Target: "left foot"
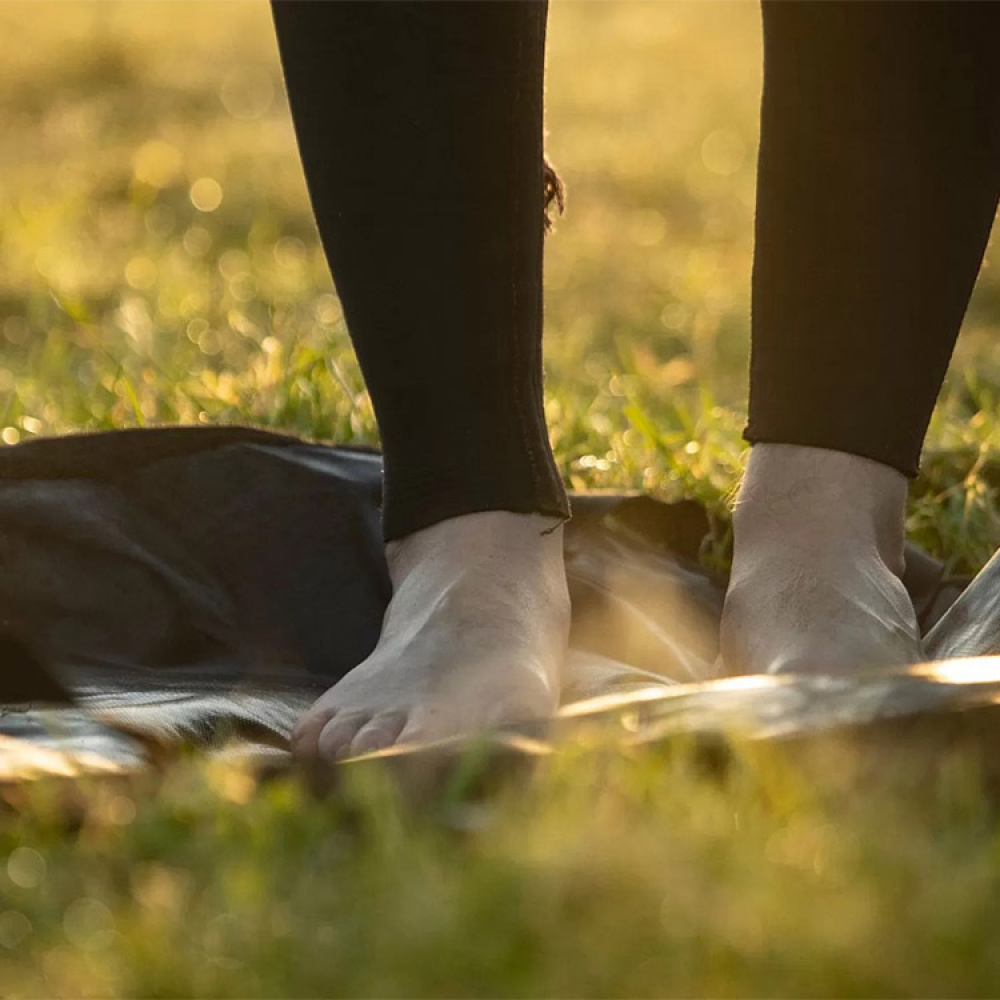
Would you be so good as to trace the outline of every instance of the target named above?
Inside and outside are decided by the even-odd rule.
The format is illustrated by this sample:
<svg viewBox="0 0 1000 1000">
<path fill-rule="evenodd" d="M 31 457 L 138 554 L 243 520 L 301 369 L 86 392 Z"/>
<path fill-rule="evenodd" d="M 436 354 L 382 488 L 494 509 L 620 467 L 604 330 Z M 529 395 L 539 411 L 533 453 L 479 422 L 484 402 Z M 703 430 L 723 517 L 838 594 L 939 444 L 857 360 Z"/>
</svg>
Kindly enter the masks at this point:
<svg viewBox="0 0 1000 1000">
<path fill-rule="evenodd" d="M 907 664 L 922 661 L 917 615 L 902 583 L 906 481 L 898 471 L 867 459 L 837 451 L 785 444 L 756 444 L 753 449 L 734 514 L 734 559 L 721 627 L 722 658 L 730 673 L 830 672 Z"/>
</svg>

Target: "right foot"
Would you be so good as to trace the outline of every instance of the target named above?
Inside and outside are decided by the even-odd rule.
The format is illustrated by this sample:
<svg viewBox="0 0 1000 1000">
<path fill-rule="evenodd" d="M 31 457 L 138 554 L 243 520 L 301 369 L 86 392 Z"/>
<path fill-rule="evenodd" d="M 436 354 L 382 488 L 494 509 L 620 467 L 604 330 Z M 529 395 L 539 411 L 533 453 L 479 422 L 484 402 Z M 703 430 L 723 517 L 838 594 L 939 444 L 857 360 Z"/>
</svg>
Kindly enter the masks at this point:
<svg viewBox="0 0 1000 1000">
<path fill-rule="evenodd" d="M 731 673 L 830 672 L 914 663 L 922 659 L 916 613 L 902 582 L 904 536 L 903 521 L 907 491 L 906 478 L 893 469 L 867 459 L 835 451 L 787 444 L 755 444 L 733 517 L 735 542 L 732 572 L 721 626 L 722 658 Z"/>
<path fill-rule="evenodd" d="M 293 749 L 297 755 L 334 759 L 377 750 L 399 743 L 436 739 L 551 714 L 558 707 L 561 674 L 567 649 L 570 611 L 563 556 L 563 529 L 552 517 L 490 510 L 448 519 L 386 546 L 393 593 L 375 651 L 323 695 L 301 719 L 293 735 Z"/>
</svg>

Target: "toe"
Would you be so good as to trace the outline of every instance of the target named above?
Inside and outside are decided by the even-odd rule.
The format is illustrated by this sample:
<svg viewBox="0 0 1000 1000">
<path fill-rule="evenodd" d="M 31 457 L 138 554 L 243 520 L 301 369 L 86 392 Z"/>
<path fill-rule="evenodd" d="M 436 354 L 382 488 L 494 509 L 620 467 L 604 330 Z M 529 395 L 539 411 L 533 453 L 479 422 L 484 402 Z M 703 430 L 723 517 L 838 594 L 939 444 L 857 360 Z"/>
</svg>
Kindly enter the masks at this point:
<svg viewBox="0 0 1000 1000">
<path fill-rule="evenodd" d="M 314 708 L 309 710 L 299 721 L 293 730 L 290 739 L 291 750 L 296 757 L 314 757 L 318 752 L 318 739 L 325 726 L 336 716 L 337 710 L 333 708 L 319 710 Z"/>
<path fill-rule="evenodd" d="M 357 755 L 378 751 L 390 746 L 396 742 L 407 721 L 405 713 L 387 713 L 375 717 L 360 729 L 355 736 L 350 747 L 350 754 Z"/>
<path fill-rule="evenodd" d="M 355 711 L 347 711 L 339 713 L 325 725 L 317 740 L 318 755 L 329 760 L 337 760 L 348 755 L 351 743 L 357 733 L 370 719 L 370 713 Z"/>
</svg>

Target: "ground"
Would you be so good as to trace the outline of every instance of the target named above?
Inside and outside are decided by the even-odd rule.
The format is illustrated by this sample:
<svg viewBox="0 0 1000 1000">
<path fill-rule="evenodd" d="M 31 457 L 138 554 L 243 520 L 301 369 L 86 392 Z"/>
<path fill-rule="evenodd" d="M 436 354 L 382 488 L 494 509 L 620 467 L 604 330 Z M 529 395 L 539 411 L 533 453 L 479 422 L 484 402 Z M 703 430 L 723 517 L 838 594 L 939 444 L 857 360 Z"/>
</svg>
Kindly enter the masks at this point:
<svg viewBox="0 0 1000 1000">
<path fill-rule="evenodd" d="M 286 781 L 258 789 L 245 773 L 186 762 L 161 778 L 89 788 L 69 821 L 52 786 L 12 794 L 0 819 L 0 991 L 9 996 L 507 995 L 520 996 L 995 994 L 1000 987 L 1000 830 L 972 762 L 954 754 L 911 775 L 854 786 L 789 754 L 740 745 L 725 776 L 706 774 L 690 747 L 623 754 L 601 747 L 574 747 L 479 805 L 455 788 L 414 806 L 374 775 L 319 803 Z M 264 2 L 239 3 L 3 3 L 0 15 L 0 438 L 5 444 L 63 431 L 178 422 L 249 422 L 341 442 L 376 442 L 376 431 L 310 217 Z M 573 488 L 642 488 L 663 497 L 696 495 L 716 514 L 716 536 L 704 559 L 721 567 L 728 556 L 726 500 L 741 469 L 760 50 L 755 4 L 554 2 L 549 23 L 548 149 L 569 187 L 569 210 L 547 243 L 547 409 L 560 468 Z M 993 455 L 1000 443 L 1000 360 L 992 340 L 1000 310 L 1000 273 L 987 261 L 930 438 L 924 477 L 914 486 L 910 533 L 958 573 L 977 570 L 1000 542 Z"/>
</svg>

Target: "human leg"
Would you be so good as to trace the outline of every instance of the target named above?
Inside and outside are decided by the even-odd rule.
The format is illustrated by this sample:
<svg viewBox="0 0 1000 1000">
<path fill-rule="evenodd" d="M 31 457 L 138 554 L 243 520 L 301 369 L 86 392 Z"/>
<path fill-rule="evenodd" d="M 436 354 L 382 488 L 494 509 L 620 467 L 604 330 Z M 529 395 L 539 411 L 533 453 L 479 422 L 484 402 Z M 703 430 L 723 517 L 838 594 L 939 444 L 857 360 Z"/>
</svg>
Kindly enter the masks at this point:
<svg viewBox="0 0 1000 1000">
<path fill-rule="evenodd" d="M 802 669 L 885 664 L 919 658 L 914 615 L 899 595 L 906 476 L 915 474 L 920 448 L 984 250 L 1000 191 L 1000 93 L 995 86 L 994 51 L 1000 32 L 1000 7 L 994 4 L 878 2 L 781 3 L 764 3 L 765 61 L 755 258 L 748 471 L 736 506 L 734 568 L 723 626 L 724 657 L 733 670 Z"/>
<path fill-rule="evenodd" d="M 385 464 L 383 513 L 393 593 L 381 641 L 371 656 L 322 698 L 298 726 L 299 745 L 305 753 L 320 749 L 332 756 L 385 745 L 401 738 L 437 736 L 554 707 L 569 620 L 559 524 L 569 510 L 548 443 L 541 405 L 541 263 L 545 191 L 542 150 L 542 83 L 546 5 L 530 1 L 477 3 L 302 3 L 276 0 L 273 9 L 290 101 L 316 219 L 379 424 Z"/>
</svg>

